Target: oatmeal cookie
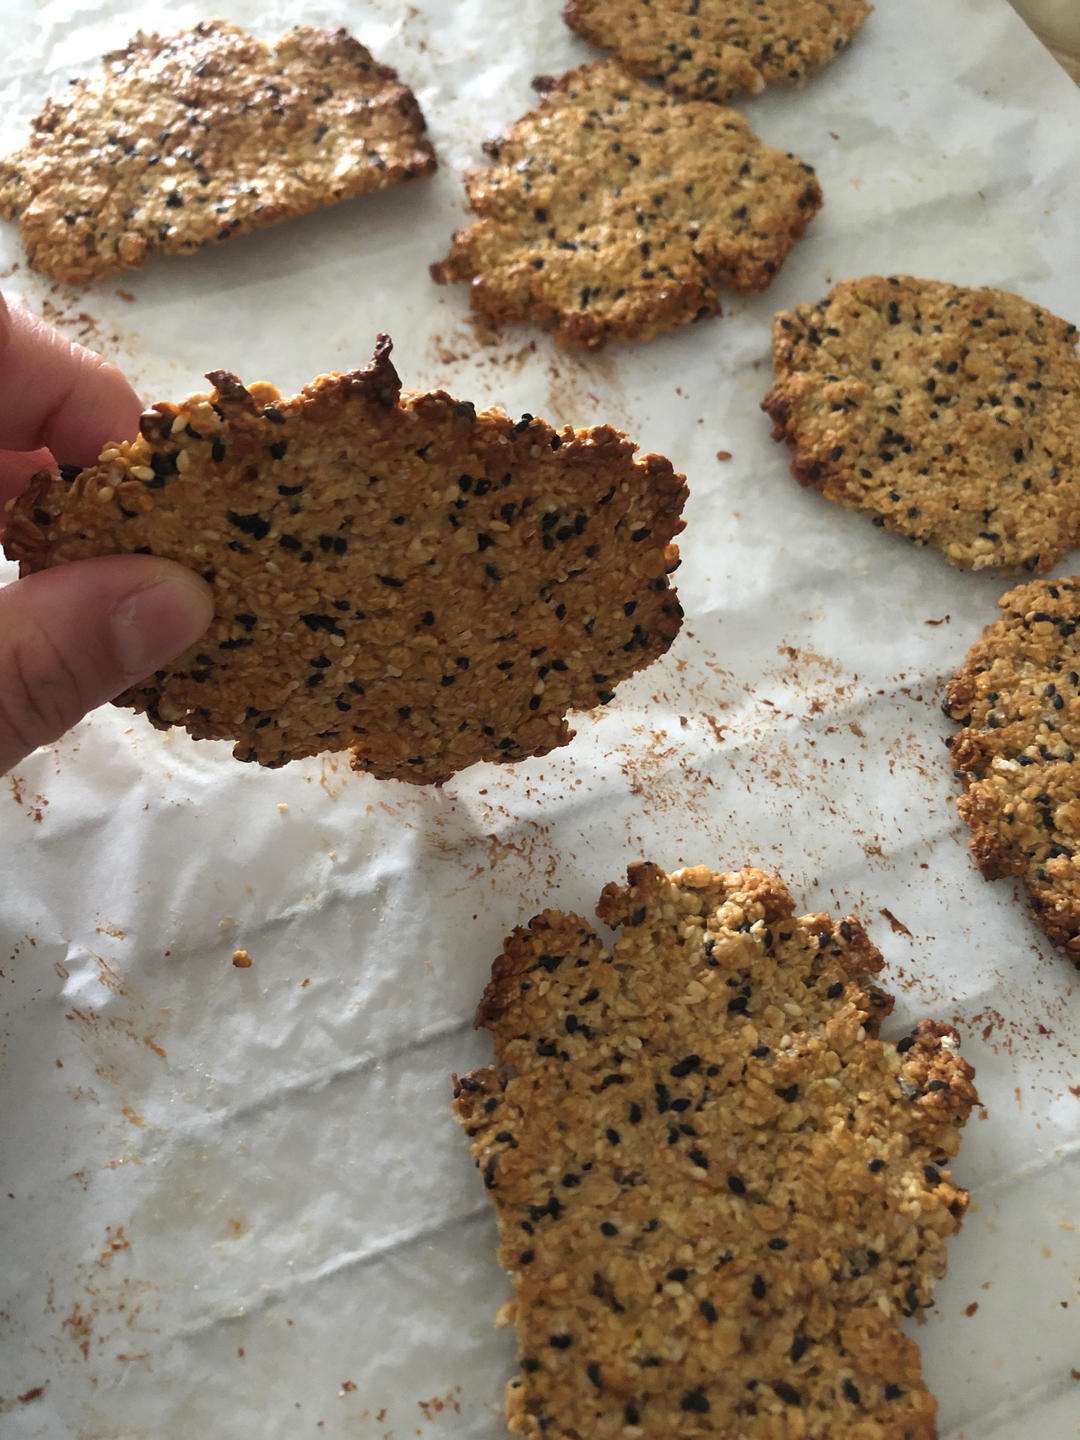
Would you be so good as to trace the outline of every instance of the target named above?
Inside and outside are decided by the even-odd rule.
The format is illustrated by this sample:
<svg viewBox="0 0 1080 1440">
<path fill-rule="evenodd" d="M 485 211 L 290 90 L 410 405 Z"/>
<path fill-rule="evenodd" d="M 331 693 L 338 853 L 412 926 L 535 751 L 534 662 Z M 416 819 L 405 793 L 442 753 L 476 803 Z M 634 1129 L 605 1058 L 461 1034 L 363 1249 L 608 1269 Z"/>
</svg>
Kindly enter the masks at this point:
<svg viewBox="0 0 1080 1440">
<path fill-rule="evenodd" d="M 232 739 L 236 758 L 268 765 L 351 746 L 354 767 L 384 777 L 436 784 L 478 760 L 511 761 L 547 752 L 572 738 L 565 712 L 608 702 L 617 683 L 664 653 L 679 630 L 682 613 L 667 575 L 675 568 L 685 484 L 661 456 L 635 457 L 635 445 L 611 427 L 557 431 L 526 413 L 518 421 L 438 392 L 403 394 L 383 336 L 367 370 L 320 377 L 287 401 L 268 383 L 246 387 L 228 372 L 212 372 L 213 393 L 158 406 L 143 416 L 140 439 L 107 447 L 97 465 L 62 477 L 40 473 L 12 506 L 4 546 L 23 574 L 93 555 L 149 552 L 182 562 L 214 586 L 217 615 L 198 644 L 117 701 L 146 713 L 156 726 L 182 725 L 196 738 Z"/>
<path fill-rule="evenodd" d="M 425 121 L 411 91 L 345 32 L 297 28 L 270 47 L 223 21 L 208 21 L 170 37 L 140 34 L 124 49 L 107 55 L 102 76 L 76 82 L 36 116 L 28 144 L 0 162 L 0 217 L 18 219 L 30 266 L 67 283 L 81 284 L 142 265 L 153 250 L 179 254 L 367 192 L 383 189 L 436 170 L 435 154 L 423 135 Z"/>
<path fill-rule="evenodd" d="M 918 1347 L 899 1329 L 900 1316 L 922 1316 L 969 1201 L 945 1168 L 977 1096 L 951 1027 L 926 1020 L 897 1042 L 877 1038 L 893 1001 L 872 983 L 882 959 L 854 917 L 798 916 L 781 881 L 754 868 L 726 875 L 696 867 L 671 876 L 644 863 L 630 868 L 627 884 L 606 886 L 596 913 L 620 935 L 612 948 L 579 916 L 547 910 L 509 939 L 479 1008 L 477 1023 L 493 1031 L 497 1064 L 456 1081 L 454 1107 L 498 1217 L 502 1262 L 516 1291 L 508 1313 L 518 1328 L 520 1372 L 507 1389 L 510 1429 L 527 1437 L 659 1440 L 712 1435 L 758 1440 L 932 1440 L 937 1406 L 922 1379 Z"/>
<path fill-rule="evenodd" d="M 1080 965 L 1080 690 L 1080 578 L 1030 582 L 1005 594 L 999 602 L 1002 618 L 988 626 L 948 685 L 944 711 L 963 728 L 947 740 L 957 775 L 965 787 L 957 808 L 971 831 L 971 848 L 979 869 L 988 880 L 1013 875 L 1025 881 L 1035 917 L 1052 941 Z"/>
<path fill-rule="evenodd" d="M 721 312 L 720 289 L 765 290 L 823 201 L 812 167 L 763 143 L 740 113 L 708 102 L 682 102 L 632 77 L 612 63 L 597 62 L 554 79 L 537 80 L 543 97 L 539 106 L 486 148 L 495 164 L 465 176 L 469 205 L 480 218 L 456 235 L 447 258 L 431 267 L 437 282 L 470 281 L 470 305 L 492 326 L 531 319 L 556 328 L 556 339 L 568 346 L 596 350 L 612 338 L 644 339 Z"/>
<path fill-rule="evenodd" d="M 851 42 L 872 9 L 865 0 L 568 0 L 563 13 L 567 24 L 591 43 L 610 48 L 633 73 L 661 81 L 674 94 L 723 101 L 740 92 L 756 92 L 773 83 L 800 84 L 823 68 Z"/>
<path fill-rule="evenodd" d="M 773 327 L 774 386 L 762 404 L 774 421 L 773 435 L 795 451 L 791 467 L 795 478 L 851 510 L 868 511 L 875 524 L 941 550 L 957 567 L 1045 571 L 1080 540 L 1080 363 L 1076 351 L 1076 327 L 1016 295 L 900 276 L 841 282 L 823 302 L 778 314 Z"/>
</svg>

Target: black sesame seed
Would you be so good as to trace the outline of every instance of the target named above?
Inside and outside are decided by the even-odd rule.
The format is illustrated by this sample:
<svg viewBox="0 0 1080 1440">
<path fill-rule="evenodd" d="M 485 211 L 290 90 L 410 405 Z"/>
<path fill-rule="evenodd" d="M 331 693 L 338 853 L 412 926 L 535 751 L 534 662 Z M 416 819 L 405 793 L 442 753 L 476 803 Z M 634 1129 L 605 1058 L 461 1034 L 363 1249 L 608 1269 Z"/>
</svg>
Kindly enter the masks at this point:
<svg viewBox="0 0 1080 1440">
<path fill-rule="evenodd" d="M 243 533 L 252 535 L 254 539 L 261 540 L 268 534 L 271 527 L 270 522 L 256 513 L 250 514 L 243 514 L 228 509 L 225 514 L 228 521 Z"/>
<path fill-rule="evenodd" d="M 710 1405 L 708 1399 L 700 1389 L 696 1389 L 685 1394 L 681 1401 L 681 1409 L 686 1412 L 704 1414 L 710 1412 Z"/>
</svg>

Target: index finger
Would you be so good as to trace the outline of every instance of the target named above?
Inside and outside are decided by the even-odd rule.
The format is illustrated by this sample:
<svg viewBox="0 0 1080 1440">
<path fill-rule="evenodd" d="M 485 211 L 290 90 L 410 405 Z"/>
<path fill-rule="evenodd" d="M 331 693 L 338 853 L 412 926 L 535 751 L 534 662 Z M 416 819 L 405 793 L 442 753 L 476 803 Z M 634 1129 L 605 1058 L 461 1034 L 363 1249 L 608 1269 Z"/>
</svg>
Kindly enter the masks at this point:
<svg viewBox="0 0 1080 1440">
<path fill-rule="evenodd" d="M 27 451 L 46 447 L 61 464 L 87 465 L 93 463 L 106 442 L 134 438 L 142 408 L 137 395 L 119 371 L 100 356 L 75 343 L 19 306 L 8 307 L 0 296 L 0 449 Z"/>
</svg>

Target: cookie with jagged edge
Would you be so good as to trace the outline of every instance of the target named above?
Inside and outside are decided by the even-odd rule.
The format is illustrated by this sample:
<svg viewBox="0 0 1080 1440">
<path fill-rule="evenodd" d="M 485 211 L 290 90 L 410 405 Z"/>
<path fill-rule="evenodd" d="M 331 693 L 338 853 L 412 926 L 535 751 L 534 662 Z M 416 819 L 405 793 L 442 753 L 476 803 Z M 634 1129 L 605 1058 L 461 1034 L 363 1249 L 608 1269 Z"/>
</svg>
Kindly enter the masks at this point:
<svg viewBox="0 0 1080 1440">
<path fill-rule="evenodd" d="M 937 1404 L 922 1380 L 918 1347 L 899 1328 L 902 1315 L 922 1318 L 969 1200 L 945 1169 L 976 1096 L 953 1029 L 926 1020 L 898 1041 L 881 1041 L 877 1030 L 894 1003 L 872 981 L 883 962 L 856 919 L 797 914 L 781 881 L 754 868 L 721 875 L 699 867 L 668 876 L 653 864 L 631 866 L 627 884 L 606 886 L 596 913 L 620 935 L 610 948 L 584 918 L 549 910 L 514 932 L 496 963 L 476 1020 L 495 1037 L 496 1065 L 456 1080 L 454 1107 L 498 1217 L 500 1253 L 516 1294 L 505 1315 L 518 1327 L 520 1372 L 507 1388 L 510 1429 L 523 1437 L 658 1440 L 709 1435 L 811 1440 L 931 1440 Z"/>
<path fill-rule="evenodd" d="M 1001 618 L 987 627 L 947 686 L 945 713 L 963 728 L 947 739 L 956 773 L 965 788 L 957 809 L 971 832 L 971 848 L 978 868 L 988 880 L 1015 875 L 1027 886 L 1034 915 L 1051 940 L 1080 964 L 1080 709 L 1080 577 L 1026 583 L 1000 598 Z"/>
<path fill-rule="evenodd" d="M 66 283 L 81 284 L 142 265 L 152 251 L 180 253 L 435 171 L 437 158 L 424 136 L 425 120 L 412 92 L 344 30 L 294 29 L 271 47 L 218 19 L 169 37 L 139 33 L 126 48 L 106 55 L 101 76 L 75 82 L 34 119 L 29 143 L 0 162 L 0 216 L 19 219 L 19 232 L 32 267 Z"/>
<path fill-rule="evenodd" d="M 448 256 L 430 268 L 437 282 L 471 281 L 470 304 L 491 327 L 530 319 L 555 328 L 557 340 L 570 347 L 597 349 L 611 339 L 645 339 L 721 312 L 720 289 L 764 290 L 823 202 L 812 167 L 763 143 L 740 113 L 708 102 L 680 102 L 608 62 L 596 62 L 553 79 L 537 79 L 542 102 L 512 126 L 507 136 L 485 147 L 494 165 L 465 175 L 468 203 L 479 219 L 456 234 Z"/>
<path fill-rule="evenodd" d="M 199 643 L 116 702 L 144 712 L 158 726 L 182 725 L 196 738 L 233 739 L 237 758 L 271 766 L 328 750 L 352 748 L 354 767 L 384 778 L 438 784 L 469 764 L 541 755 L 573 738 L 564 716 L 611 700 L 617 683 L 663 654 L 680 628 L 682 612 L 667 575 L 675 568 L 685 483 L 662 456 L 636 457 L 633 443 L 611 427 L 558 431 L 527 414 L 518 419 L 437 393 L 403 393 L 382 336 L 367 370 L 320 377 L 287 401 L 268 383 L 245 387 L 228 372 L 212 372 L 213 393 L 155 407 L 143 417 L 139 439 L 105 448 L 98 464 L 66 478 L 40 473 L 11 507 L 4 548 L 24 574 L 94 555 L 147 552 L 179 561 L 203 575 L 215 590 L 216 617 Z"/>
<path fill-rule="evenodd" d="M 1045 571 L 1080 540 L 1080 362 L 1076 350 L 1076 327 L 1014 294 L 899 276 L 872 276 L 839 283 L 824 301 L 777 314 L 773 327 L 774 385 L 762 403 L 774 422 L 773 436 L 795 451 L 790 467 L 796 479 L 851 510 L 868 512 L 874 524 L 939 549 L 959 568 Z"/>
<path fill-rule="evenodd" d="M 563 13 L 568 26 L 593 44 L 612 49 L 624 65 L 638 75 L 658 80 L 674 94 L 723 102 L 741 92 L 758 92 L 768 84 L 801 84 L 848 47 L 872 9 L 864 0 L 662 0 L 568 0 Z"/>
</svg>

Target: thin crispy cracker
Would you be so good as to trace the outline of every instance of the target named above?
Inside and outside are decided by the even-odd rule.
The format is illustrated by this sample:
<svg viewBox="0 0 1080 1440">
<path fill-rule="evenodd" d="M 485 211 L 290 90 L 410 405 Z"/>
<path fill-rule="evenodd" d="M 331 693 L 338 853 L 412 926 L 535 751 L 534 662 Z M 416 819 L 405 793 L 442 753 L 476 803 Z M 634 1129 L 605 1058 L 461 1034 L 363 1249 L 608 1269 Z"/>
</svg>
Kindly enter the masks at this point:
<svg viewBox="0 0 1080 1440">
<path fill-rule="evenodd" d="M 454 1106 L 497 1212 L 502 1260 L 512 1279 L 521 1371 L 507 1389 L 510 1429 L 526 1437 L 659 1440 L 708 1435 L 757 1440 L 930 1440 L 937 1406 L 921 1378 L 919 1350 L 898 1328 L 901 1315 L 922 1317 L 969 1199 L 943 1168 L 977 1097 L 951 1027 L 924 1021 L 897 1043 L 876 1038 L 893 1001 L 871 983 L 882 959 L 854 917 L 797 916 L 781 881 L 756 869 L 720 875 L 699 867 L 668 877 L 655 865 L 635 865 L 625 886 L 606 886 L 597 915 L 621 934 L 610 951 L 585 919 L 549 910 L 512 935 L 496 964 L 476 1021 L 494 1033 L 497 1065 L 457 1081 Z"/>
<path fill-rule="evenodd" d="M 423 135 L 425 121 L 411 91 L 346 32 L 296 28 L 271 48 L 224 21 L 210 21 L 168 38 L 140 33 L 125 49 L 108 54 L 101 77 L 78 81 L 37 115 L 28 145 L 0 162 L 0 216 L 19 219 L 19 230 L 32 267 L 67 283 L 84 283 L 143 264 L 151 251 L 182 253 L 367 192 L 380 190 L 435 171 L 435 154 Z"/>
<path fill-rule="evenodd" d="M 988 626 L 948 685 L 945 710 L 963 728 L 948 740 L 956 774 L 965 787 L 957 808 L 971 831 L 971 848 L 979 869 L 988 880 L 1017 875 L 1027 887 L 1034 916 L 1050 938 L 1080 964 L 1080 698 L 1080 578 L 1030 582 L 1007 593 L 998 601 L 1003 617 Z"/>
<path fill-rule="evenodd" d="M 182 562 L 213 583 L 217 604 L 212 627 L 190 651 L 120 698 L 162 727 L 181 724 L 196 738 L 235 739 L 237 758 L 272 766 L 323 751 L 353 747 L 353 767 L 383 777 L 437 784 L 470 763 L 543 754 L 572 738 L 565 712 L 608 702 L 617 683 L 664 652 L 678 631 L 682 613 L 667 575 L 675 568 L 685 484 L 661 456 L 634 458 L 636 446 L 611 427 L 555 432 L 542 420 L 483 411 L 440 392 L 403 395 L 382 336 L 373 363 L 364 371 L 320 377 L 289 401 L 268 384 L 245 387 L 225 371 L 212 373 L 215 392 L 147 412 L 139 440 L 107 447 L 97 465 L 66 479 L 40 474 L 12 506 L 4 548 L 26 573 L 88 556 L 147 551 Z"/>
<path fill-rule="evenodd" d="M 724 101 L 741 92 L 758 92 L 770 83 L 799 84 L 825 67 L 838 53 L 847 48 L 872 9 L 864 0 L 568 0 L 563 13 L 569 27 L 596 45 L 612 48 L 625 66 L 640 75 L 661 81 L 673 94 Z"/>
<path fill-rule="evenodd" d="M 611 338 L 647 338 L 721 311 L 719 289 L 764 290 L 823 201 L 812 167 L 763 143 L 739 113 L 710 103 L 678 102 L 608 62 L 597 62 L 553 79 L 537 80 L 544 99 L 501 139 L 485 147 L 496 164 L 465 176 L 470 208 L 481 218 L 455 235 L 449 255 L 431 268 L 437 282 L 471 281 L 470 304 L 491 325 L 532 319 L 556 327 L 556 339 L 569 346 L 597 349 Z"/>
<path fill-rule="evenodd" d="M 1046 570 L 1080 540 L 1080 363 L 1076 351 L 1076 328 L 1014 294 L 903 277 L 871 277 L 840 283 L 823 302 L 778 314 L 773 327 L 774 386 L 762 404 L 774 421 L 773 435 L 794 450 L 793 476 L 847 508 L 869 512 L 875 524 L 941 549 L 954 565 L 972 569 Z"/>
</svg>

